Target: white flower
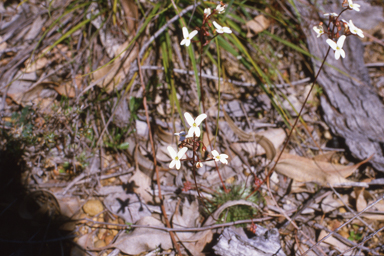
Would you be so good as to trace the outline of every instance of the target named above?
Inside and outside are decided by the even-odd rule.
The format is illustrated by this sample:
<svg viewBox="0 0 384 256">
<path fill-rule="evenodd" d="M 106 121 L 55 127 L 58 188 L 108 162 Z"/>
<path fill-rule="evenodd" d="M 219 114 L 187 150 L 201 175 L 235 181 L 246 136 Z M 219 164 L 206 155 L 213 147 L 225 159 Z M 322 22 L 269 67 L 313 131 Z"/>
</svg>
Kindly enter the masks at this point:
<svg viewBox="0 0 384 256">
<path fill-rule="evenodd" d="M 204 8 L 204 13 L 207 17 L 208 16 L 211 14 L 211 9 L 210 8 L 206 8 L 205 10 Z"/>
<path fill-rule="evenodd" d="M 190 33 L 189 33 L 187 28 L 185 27 L 183 27 L 182 30 L 183 30 L 183 34 L 184 38 L 181 42 L 180 45 L 184 45 L 185 44 L 188 48 L 189 44 L 190 46 L 191 40 L 198 32 L 199 31 L 195 30 Z"/>
<path fill-rule="evenodd" d="M 229 29 L 231 28 L 225 27 L 223 27 L 219 25 L 216 21 L 213 21 L 213 24 L 216 28 L 216 32 L 221 34 L 222 33 L 231 33 L 233 32 Z"/>
<path fill-rule="evenodd" d="M 337 61 L 340 57 L 340 54 L 344 59 L 345 57 L 345 53 L 343 49 L 342 48 L 346 37 L 345 35 L 341 35 L 336 44 L 333 40 L 329 39 L 326 40 L 326 41 L 333 50 L 335 50 L 335 58 Z"/>
<path fill-rule="evenodd" d="M 228 155 L 224 154 L 220 154 L 215 150 L 214 150 L 211 152 L 215 161 L 220 161 L 224 164 L 228 164 L 228 162 L 226 158 L 228 158 Z"/>
<path fill-rule="evenodd" d="M 200 137 L 200 130 L 199 126 L 201 123 L 207 116 L 206 114 L 202 114 L 200 115 L 194 120 L 191 115 L 187 112 L 184 115 L 186 119 L 187 122 L 191 127 L 188 132 L 187 138 L 192 137 L 194 133 L 197 136 L 195 137 Z"/>
<path fill-rule="evenodd" d="M 323 33 L 324 35 L 324 31 L 322 26 L 320 25 L 318 26 L 314 26 L 313 29 L 317 34 L 317 37 L 320 37 Z"/>
<path fill-rule="evenodd" d="M 348 24 L 348 21 L 347 23 L 349 27 L 350 32 L 353 34 L 355 34 L 361 37 L 362 38 L 364 38 L 364 35 L 362 30 L 358 28 L 353 24 L 352 20 L 350 20 Z"/>
<path fill-rule="evenodd" d="M 360 11 L 359 7 L 361 6 L 358 4 L 354 4 L 352 0 L 348 0 L 348 4 L 349 8 L 350 8 L 356 11 Z"/>
<path fill-rule="evenodd" d="M 183 147 L 177 154 L 175 151 L 171 146 L 168 146 L 167 148 L 172 159 L 171 164 L 170 162 L 169 168 L 173 168 L 176 164 L 176 169 L 180 169 L 181 165 L 180 159 L 183 157 L 188 149 L 187 147 Z"/>
<path fill-rule="evenodd" d="M 324 16 L 328 17 L 329 16 L 338 17 L 338 14 L 336 13 L 325 13 Z"/>
<path fill-rule="evenodd" d="M 225 12 L 225 5 L 223 6 L 222 7 L 220 3 L 218 6 L 217 4 L 216 10 L 218 14 L 221 14 Z"/>
</svg>

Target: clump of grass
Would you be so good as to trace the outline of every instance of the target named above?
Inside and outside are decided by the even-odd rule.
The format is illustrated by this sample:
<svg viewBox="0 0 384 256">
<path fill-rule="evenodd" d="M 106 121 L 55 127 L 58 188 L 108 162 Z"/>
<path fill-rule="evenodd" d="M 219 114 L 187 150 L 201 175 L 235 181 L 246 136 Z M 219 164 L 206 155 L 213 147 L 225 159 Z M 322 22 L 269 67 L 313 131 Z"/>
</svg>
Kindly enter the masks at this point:
<svg viewBox="0 0 384 256">
<path fill-rule="evenodd" d="M 226 193 L 222 188 L 219 188 L 215 194 L 213 194 L 213 198 L 205 202 L 206 207 L 205 209 L 208 214 L 215 212 L 220 206 L 229 201 L 246 200 L 255 204 L 259 204 L 262 200 L 259 194 L 255 193 L 248 198 L 246 197 L 252 193 L 252 189 L 248 187 L 244 184 L 232 185 L 234 186 L 229 187 L 229 192 Z M 243 205 L 236 205 L 226 209 L 218 218 L 218 223 L 223 223 L 232 222 L 240 220 L 250 219 L 257 214 L 257 209 L 249 206 Z M 245 226 L 243 225 L 237 225 L 240 226 Z"/>
</svg>

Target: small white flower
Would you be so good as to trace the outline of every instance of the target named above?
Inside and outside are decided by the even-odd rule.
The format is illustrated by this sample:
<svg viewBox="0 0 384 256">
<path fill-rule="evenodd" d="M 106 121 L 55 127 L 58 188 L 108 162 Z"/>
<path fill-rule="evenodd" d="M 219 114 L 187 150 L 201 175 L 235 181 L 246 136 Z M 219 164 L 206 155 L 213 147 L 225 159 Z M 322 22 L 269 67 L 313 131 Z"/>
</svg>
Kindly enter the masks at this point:
<svg viewBox="0 0 384 256">
<path fill-rule="evenodd" d="M 194 133 L 197 136 L 195 137 L 200 137 L 200 129 L 199 127 L 201 123 L 207 116 L 206 114 L 202 114 L 200 115 L 194 120 L 192 116 L 187 112 L 184 115 L 186 119 L 187 122 L 191 127 L 188 132 L 187 138 L 192 137 Z"/>
<path fill-rule="evenodd" d="M 211 9 L 209 8 L 205 8 L 204 10 L 204 14 L 207 16 L 209 16 L 211 13 Z"/>
<path fill-rule="evenodd" d="M 182 158 L 185 154 L 188 149 L 187 147 L 183 147 L 177 154 L 176 151 L 170 146 L 167 147 L 167 148 L 172 159 L 171 164 L 170 162 L 169 168 L 173 168 L 176 164 L 176 168 L 177 170 L 180 169 L 181 165 L 180 159 L 182 159 Z"/>
<path fill-rule="evenodd" d="M 352 0 L 348 0 L 348 4 L 349 8 L 350 8 L 356 11 L 360 11 L 360 5 L 358 4 L 354 4 Z"/>
<path fill-rule="evenodd" d="M 190 46 L 191 40 L 198 32 L 199 31 L 195 30 L 190 33 L 189 33 L 187 28 L 185 27 L 183 27 L 182 30 L 183 30 L 183 34 L 184 38 L 181 42 L 180 45 L 184 45 L 185 44 L 188 48 L 189 44 Z"/>
<path fill-rule="evenodd" d="M 228 164 L 228 162 L 226 158 L 228 158 L 228 155 L 224 154 L 220 154 L 215 150 L 214 150 L 211 152 L 215 161 L 220 161 L 224 164 Z"/>
<path fill-rule="evenodd" d="M 216 10 L 218 14 L 221 14 L 225 12 L 225 6 L 221 6 L 221 4 L 219 4 L 218 6 L 217 4 Z"/>
<path fill-rule="evenodd" d="M 353 34 L 355 34 L 361 37 L 362 38 L 364 38 L 364 35 L 362 30 L 358 28 L 353 24 L 352 20 L 350 20 L 348 24 L 348 21 L 347 23 L 349 27 L 350 32 Z"/>
<path fill-rule="evenodd" d="M 215 26 L 216 30 L 216 32 L 221 34 L 222 33 L 232 33 L 231 29 L 227 27 L 223 27 L 219 25 L 216 21 L 213 21 L 213 25 Z"/>
<path fill-rule="evenodd" d="M 325 13 L 324 16 L 326 17 L 330 16 L 334 17 L 338 17 L 338 14 L 336 13 Z"/>
<path fill-rule="evenodd" d="M 324 35 L 324 31 L 322 26 L 320 25 L 318 26 L 314 26 L 313 29 L 317 34 L 317 37 L 320 37 L 323 33 Z"/>
<path fill-rule="evenodd" d="M 336 44 L 333 40 L 329 39 L 326 40 L 326 41 L 333 50 L 335 50 L 335 58 L 337 61 L 340 57 L 340 54 L 344 59 L 345 57 L 345 53 L 343 49 L 342 48 L 346 37 L 345 35 L 341 35 Z"/>
</svg>

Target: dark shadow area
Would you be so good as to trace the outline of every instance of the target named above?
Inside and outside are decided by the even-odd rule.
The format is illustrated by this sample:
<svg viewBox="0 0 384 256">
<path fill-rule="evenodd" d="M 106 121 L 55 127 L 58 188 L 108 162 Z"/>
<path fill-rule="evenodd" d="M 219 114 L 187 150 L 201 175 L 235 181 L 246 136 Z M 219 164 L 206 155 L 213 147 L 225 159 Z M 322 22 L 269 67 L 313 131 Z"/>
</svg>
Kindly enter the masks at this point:
<svg viewBox="0 0 384 256">
<path fill-rule="evenodd" d="M 0 148 L 0 240 L 1 255 L 37 255 L 41 256 L 50 255 L 70 255 L 71 241 L 68 239 L 70 234 L 59 229 L 66 221 L 60 214 L 60 211 L 52 211 L 52 206 L 56 200 L 51 193 L 42 191 L 29 191 L 22 185 L 23 173 L 26 169 L 22 157 L 23 152 L 21 144 L 11 139 L 6 137 L 3 130 L 1 135 L 3 144 Z"/>
</svg>

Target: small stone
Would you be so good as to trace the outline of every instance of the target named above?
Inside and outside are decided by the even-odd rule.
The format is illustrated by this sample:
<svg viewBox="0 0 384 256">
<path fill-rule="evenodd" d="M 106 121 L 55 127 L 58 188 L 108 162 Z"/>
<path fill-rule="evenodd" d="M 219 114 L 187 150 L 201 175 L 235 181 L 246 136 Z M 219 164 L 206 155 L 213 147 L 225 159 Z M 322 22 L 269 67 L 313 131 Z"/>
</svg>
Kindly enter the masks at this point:
<svg viewBox="0 0 384 256">
<path fill-rule="evenodd" d="M 114 238 L 114 235 L 110 234 L 112 235 L 107 235 L 104 240 L 107 245 L 111 243 Z"/>
<path fill-rule="evenodd" d="M 91 200 L 87 201 L 83 207 L 84 212 L 88 214 L 90 216 L 94 216 L 100 213 L 104 210 L 103 204 L 98 200 L 92 199 L 94 200 Z"/>
</svg>

